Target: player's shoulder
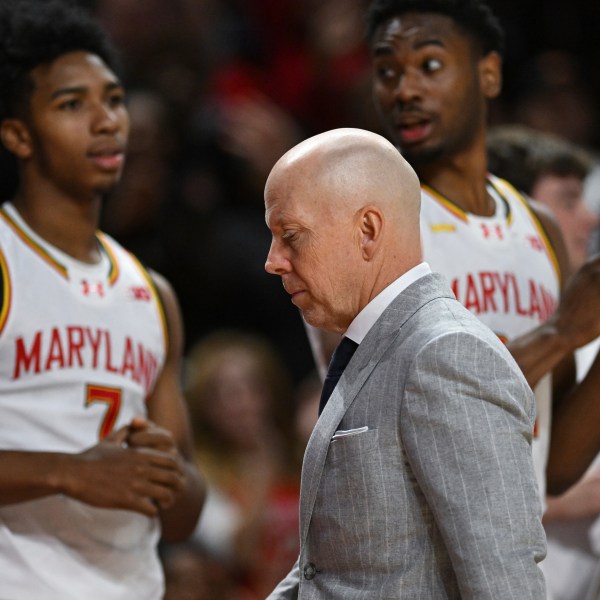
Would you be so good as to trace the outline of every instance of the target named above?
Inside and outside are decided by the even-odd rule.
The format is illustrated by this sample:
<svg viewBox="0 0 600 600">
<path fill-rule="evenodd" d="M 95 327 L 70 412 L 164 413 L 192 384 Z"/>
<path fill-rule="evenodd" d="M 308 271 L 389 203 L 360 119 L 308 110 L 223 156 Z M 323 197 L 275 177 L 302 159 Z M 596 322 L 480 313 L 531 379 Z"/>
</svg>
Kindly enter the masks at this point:
<svg viewBox="0 0 600 600">
<path fill-rule="evenodd" d="M 518 198 L 523 205 L 535 219 L 545 234 L 556 256 L 561 274 L 561 280 L 564 282 L 568 273 L 568 264 L 566 248 L 562 232 L 555 216 L 551 209 L 542 203 L 535 200 L 525 193 L 518 190 L 509 182 L 496 176 L 490 175 L 490 179 L 495 185 L 499 185 L 505 190 L 509 191 L 514 198 Z"/>
</svg>

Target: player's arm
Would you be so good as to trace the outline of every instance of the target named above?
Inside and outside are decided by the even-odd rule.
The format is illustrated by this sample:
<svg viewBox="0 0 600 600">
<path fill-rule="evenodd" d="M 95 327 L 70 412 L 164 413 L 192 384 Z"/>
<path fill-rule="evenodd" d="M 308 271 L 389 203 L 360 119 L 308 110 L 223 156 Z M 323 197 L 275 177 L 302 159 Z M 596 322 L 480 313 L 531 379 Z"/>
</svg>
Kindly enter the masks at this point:
<svg viewBox="0 0 600 600">
<path fill-rule="evenodd" d="M 125 426 L 106 437 L 103 441 L 81 453 L 40 452 L 11 450 L 0 450 L 0 504 L 5 505 L 23 502 L 57 494 L 62 494 L 94 506 L 105 508 L 117 508 L 135 511 L 151 517 L 157 515 L 160 508 L 170 506 L 182 484 L 183 474 L 177 458 L 168 453 L 150 449 L 135 449 L 127 446 L 126 440 L 130 434 L 130 426 Z"/>
<path fill-rule="evenodd" d="M 560 366 L 560 380 L 554 379 L 553 384 L 570 387 L 574 380 L 574 366 L 573 351 L 578 346 L 572 345 L 576 342 L 568 336 L 567 332 L 562 330 L 552 318 L 532 331 L 509 342 L 508 348 L 519 365 L 531 387 L 534 388 L 543 376 Z M 569 275 L 569 264 L 565 244 L 560 230 L 554 217 L 547 207 L 529 199 L 530 207 L 543 228 L 555 253 L 559 268 L 562 288 Z"/>
<path fill-rule="evenodd" d="M 169 342 L 165 364 L 152 395 L 148 401 L 148 422 L 134 421 L 131 428 L 136 430 L 128 439 L 129 443 L 137 447 L 147 447 L 172 453 L 178 461 L 183 472 L 182 487 L 176 494 L 172 505 L 161 509 L 160 516 L 164 538 L 168 541 L 177 541 L 185 538 L 193 531 L 199 516 L 205 498 L 205 487 L 201 476 L 194 465 L 192 455 L 192 439 L 191 428 L 181 388 L 181 362 L 183 343 L 183 324 L 178 302 L 174 292 L 166 280 L 157 274 L 152 272 L 152 277 L 161 298 L 167 319 Z"/>
<path fill-rule="evenodd" d="M 600 312 L 597 308 L 600 304 L 600 256 L 590 260 L 575 274 L 569 275 L 567 257 L 563 239 L 554 218 L 539 205 L 533 204 L 535 212 L 546 231 L 556 253 L 565 283 L 558 308 L 548 321 L 526 335 L 509 344 L 509 348 L 533 387 L 545 373 L 552 371 L 553 380 L 553 413 L 550 449 L 547 470 L 547 484 L 549 493 L 560 493 L 580 478 L 600 449 L 600 429 L 596 426 L 600 419 L 600 404 L 597 400 L 597 391 L 600 387 L 600 360 L 596 360 L 585 379 L 577 385 L 575 380 L 574 350 L 600 336 Z"/>
</svg>

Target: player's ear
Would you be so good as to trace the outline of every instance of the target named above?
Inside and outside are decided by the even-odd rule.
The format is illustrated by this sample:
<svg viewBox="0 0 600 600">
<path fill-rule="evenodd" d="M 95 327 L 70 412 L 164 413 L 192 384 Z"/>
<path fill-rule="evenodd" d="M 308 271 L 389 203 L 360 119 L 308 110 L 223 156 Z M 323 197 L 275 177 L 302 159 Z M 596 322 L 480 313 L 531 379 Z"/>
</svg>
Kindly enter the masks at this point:
<svg viewBox="0 0 600 600">
<path fill-rule="evenodd" d="M 491 51 L 479 61 L 479 71 L 481 88 L 486 98 L 491 99 L 496 97 L 500 94 L 502 85 L 502 61 L 500 56 L 497 52 Z"/>
<path fill-rule="evenodd" d="M 31 136 L 28 128 L 22 120 L 15 118 L 9 118 L 2 121 L 0 125 L 0 140 L 7 150 L 14 154 L 17 158 L 22 160 L 30 157 L 32 153 L 32 149 Z"/>
<path fill-rule="evenodd" d="M 359 214 L 359 223 L 361 252 L 365 260 L 370 260 L 374 254 L 379 244 L 383 227 L 383 216 L 379 209 L 373 206 L 367 206 L 362 209 Z"/>
</svg>

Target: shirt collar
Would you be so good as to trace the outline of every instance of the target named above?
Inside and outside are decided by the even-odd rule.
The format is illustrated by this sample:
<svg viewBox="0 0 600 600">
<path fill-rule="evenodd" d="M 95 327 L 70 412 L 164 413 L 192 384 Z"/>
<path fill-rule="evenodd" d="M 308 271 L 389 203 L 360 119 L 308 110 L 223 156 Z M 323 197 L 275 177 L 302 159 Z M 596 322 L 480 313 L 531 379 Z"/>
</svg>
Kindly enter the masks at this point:
<svg viewBox="0 0 600 600">
<path fill-rule="evenodd" d="M 411 284 L 432 271 L 427 262 L 422 262 L 399 277 L 376 296 L 364 307 L 351 323 L 344 335 L 359 344 L 360 344 L 366 335 L 385 310 L 398 295 Z"/>
</svg>

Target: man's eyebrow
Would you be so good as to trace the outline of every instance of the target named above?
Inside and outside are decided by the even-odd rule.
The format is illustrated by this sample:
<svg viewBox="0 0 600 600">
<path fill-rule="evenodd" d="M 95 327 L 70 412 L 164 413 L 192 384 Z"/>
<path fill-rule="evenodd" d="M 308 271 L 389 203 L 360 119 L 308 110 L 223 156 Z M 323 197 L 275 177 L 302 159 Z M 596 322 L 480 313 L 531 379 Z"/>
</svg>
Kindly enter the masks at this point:
<svg viewBox="0 0 600 600">
<path fill-rule="evenodd" d="M 421 49 L 427 46 L 435 46 L 445 48 L 446 46 L 443 41 L 438 38 L 427 38 L 416 42 L 414 46 L 415 49 Z"/>
<path fill-rule="evenodd" d="M 69 86 L 61 88 L 55 91 L 51 95 L 51 99 L 54 99 L 64 95 L 77 94 L 84 94 L 88 90 L 87 86 Z M 122 89 L 123 85 L 117 81 L 109 81 L 105 86 L 105 91 L 109 92 L 118 89 Z"/>
<path fill-rule="evenodd" d="M 442 48 L 446 47 L 442 40 L 438 38 L 428 38 L 416 41 L 411 50 L 419 50 L 428 46 L 436 46 Z M 375 57 L 392 55 L 394 51 L 392 45 L 385 43 L 381 43 L 374 46 L 372 55 Z"/>
<path fill-rule="evenodd" d="M 61 88 L 55 91 L 51 95 L 51 99 L 54 99 L 63 95 L 78 94 L 85 93 L 87 87 L 83 86 L 71 86 L 67 87 Z"/>
<path fill-rule="evenodd" d="M 375 46 L 372 53 L 374 57 L 383 56 L 388 56 L 392 54 L 393 52 L 390 46 L 388 45 L 378 45 L 380 46 Z"/>
</svg>

